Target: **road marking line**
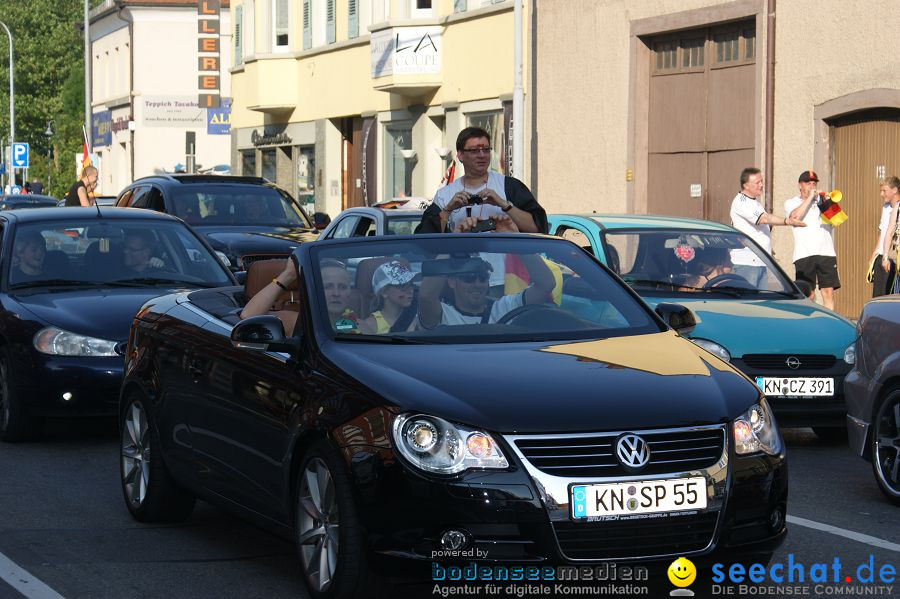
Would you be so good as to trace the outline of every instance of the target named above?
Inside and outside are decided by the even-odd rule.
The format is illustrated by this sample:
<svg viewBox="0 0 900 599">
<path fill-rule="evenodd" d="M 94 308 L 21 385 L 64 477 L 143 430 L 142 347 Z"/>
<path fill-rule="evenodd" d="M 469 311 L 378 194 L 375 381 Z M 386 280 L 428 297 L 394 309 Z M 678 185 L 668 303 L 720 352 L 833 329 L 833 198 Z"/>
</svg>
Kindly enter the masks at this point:
<svg viewBox="0 0 900 599">
<path fill-rule="evenodd" d="M 28 599 L 64 599 L 61 595 L 41 581 L 9 559 L 4 554 L 0 553 L 0 578 L 14 588 Z"/>
<path fill-rule="evenodd" d="M 882 539 L 861 533 L 837 527 L 794 516 L 788 515 L 787 520 L 788 523 L 799 525 L 829 533 L 873 546 L 896 552 L 900 552 L 900 544 L 893 543 Z"/>
</svg>

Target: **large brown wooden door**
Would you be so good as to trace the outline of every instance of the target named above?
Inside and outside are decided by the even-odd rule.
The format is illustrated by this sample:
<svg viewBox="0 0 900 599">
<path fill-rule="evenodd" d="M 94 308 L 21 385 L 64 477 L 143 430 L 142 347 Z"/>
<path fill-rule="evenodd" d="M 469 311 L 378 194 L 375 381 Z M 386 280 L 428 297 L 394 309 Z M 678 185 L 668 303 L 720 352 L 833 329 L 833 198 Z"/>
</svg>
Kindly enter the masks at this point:
<svg viewBox="0 0 900 599">
<path fill-rule="evenodd" d="M 871 298 L 872 286 L 864 279 L 868 261 L 878 241 L 878 227 L 883 203 L 879 195 L 881 180 L 886 176 L 900 176 L 900 109 L 861 112 L 830 123 L 832 134 L 834 186 L 844 194 L 841 204 L 849 217 L 847 221 L 835 229 L 835 241 L 839 273 L 843 287 L 835 293 L 835 310 L 850 318 L 857 318 L 864 303 Z"/>
<path fill-rule="evenodd" d="M 742 23 L 686 31 L 651 39 L 651 72 L 649 89 L 648 182 L 648 213 L 709 219 L 729 223 L 730 202 L 739 189 L 738 179 L 742 168 L 753 165 L 755 154 L 755 77 L 756 39 L 753 20 Z"/>
<path fill-rule="evenodd" d="M 362 167 L 363 161 L 362 125 L 363 121 L 361 117 L 350 117 L 343 119 L 342 128 L 342 170 L 343 208 L 365 206 L 365 199 L 363 195 Z"/>
</svg>

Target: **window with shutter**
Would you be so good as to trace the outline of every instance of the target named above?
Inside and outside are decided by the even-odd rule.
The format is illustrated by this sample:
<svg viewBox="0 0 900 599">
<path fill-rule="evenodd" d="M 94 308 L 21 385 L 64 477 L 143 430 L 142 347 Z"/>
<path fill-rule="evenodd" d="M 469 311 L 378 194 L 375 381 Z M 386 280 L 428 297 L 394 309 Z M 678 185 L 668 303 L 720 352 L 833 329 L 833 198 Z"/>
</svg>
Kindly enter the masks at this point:
<svg viewBox="0 0 900 599">
<path fill-rule="evenodd" d="M 286 51 L 289 47 L 289 0 L 274 0 L 273 31 L 273 50 L 280 51 Z"/>
<path fill-rule="evenodd" d="M 348 38 L 356 38 L 359 34 L 358 0 L 348 0 Z"/>
<path fill-rule="evenodd" d="M 454 0 L 454 12 L 457 13 L 461 12 L 465 12 L 467 8 L 467 0 Z"/>
<path fill-rule="evenodd" d="M 235 8 L 234 39 L 234 64 L 238 65 L 243 63 L 242 36 L 242 29 L 243 25 L 242 20 L 243 6 L 238 4 Z"/>
<path fill-rule="evenodd" d="M 335 26 L 335 0 L 326 0 L 326 43 L 334 43 L 336 39 Z"/>
<path fill-rule="evenodd" d="M 312 0 L 303 0 L 303 49 L 310 49 L 312 44 L 311 15 L 311 4 Z"/>
</svg>

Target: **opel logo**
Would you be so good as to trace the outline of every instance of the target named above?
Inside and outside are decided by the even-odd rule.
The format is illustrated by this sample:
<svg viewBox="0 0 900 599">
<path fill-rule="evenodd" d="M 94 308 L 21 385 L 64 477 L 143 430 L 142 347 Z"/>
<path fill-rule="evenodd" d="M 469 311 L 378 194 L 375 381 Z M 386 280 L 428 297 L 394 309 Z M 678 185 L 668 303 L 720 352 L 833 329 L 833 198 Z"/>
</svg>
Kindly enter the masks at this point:
<svg viewBox="0 0 900 599">
<path fill-rule="evenodd" d="M 786 359 L 786 365 L 790 368 L 795 370 L 799 368 L 801 364 L 800 360 L 796 356 L 791 356 Z"/>
<path fill-rule="evenodd" d="M 616 454 L 619 461 L 626 469 L 633 470 L 638 470 L 646 466 L 650 459 L 650 452 L 649 445 L 640 437 L 634 434 L 625 434 L 618 439 L 616 447 Z"/>
</svg>

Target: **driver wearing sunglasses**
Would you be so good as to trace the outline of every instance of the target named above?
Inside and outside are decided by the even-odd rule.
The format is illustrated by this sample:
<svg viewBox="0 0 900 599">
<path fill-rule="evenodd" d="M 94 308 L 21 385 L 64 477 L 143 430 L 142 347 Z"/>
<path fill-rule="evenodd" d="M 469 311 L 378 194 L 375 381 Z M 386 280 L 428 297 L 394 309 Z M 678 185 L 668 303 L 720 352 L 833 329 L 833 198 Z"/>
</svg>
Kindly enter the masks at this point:
<svg viewBox="0 0 900 599">
<path fill-rule="evenodd" d="M 467 259 L 449 275 L 427 275 L 423 268 L 423 280 L 419 293 L 419 328 L 430 329 L 443 325 L 486 324 L 498 322 L 505 314 L 523 305 L 548 302 L 555 284 L 554 276 L 543 260 L 538 255 L 522 255 L 521 259 L 529 273 L 532 284 L 523 291 L 503 296 L 495 300 L 489 296 L 491 264 L 479 257 Z M 453 303 L 449 304 L 440 299 L 445 285 L 452 291 Z"/>
</svg>

